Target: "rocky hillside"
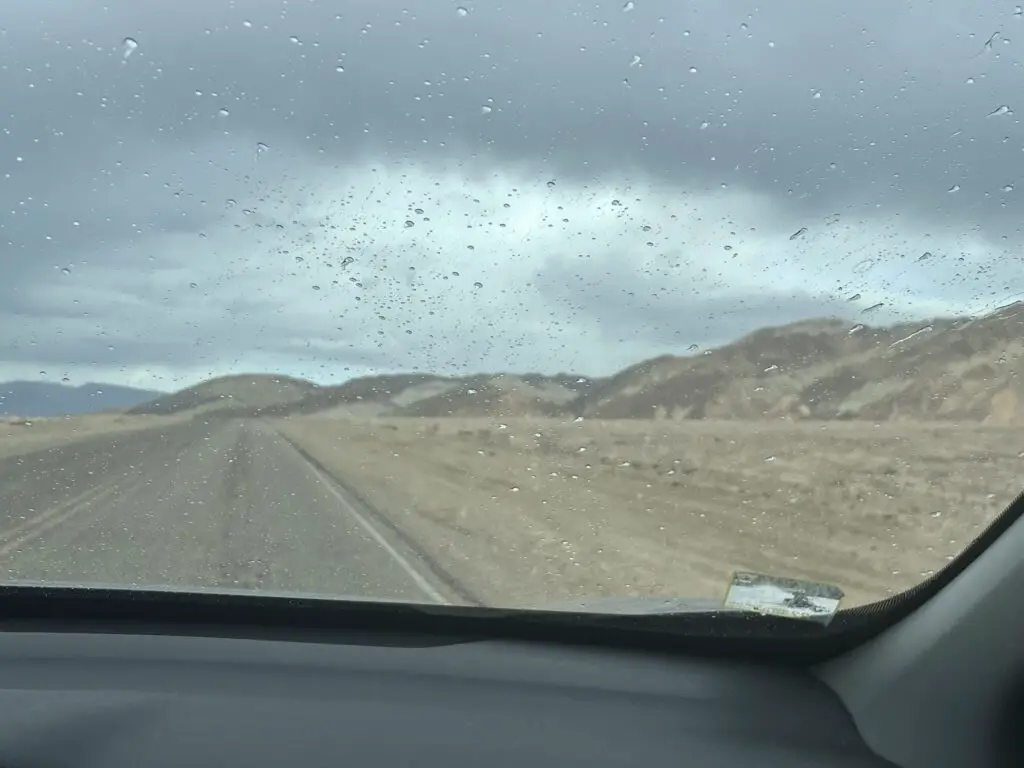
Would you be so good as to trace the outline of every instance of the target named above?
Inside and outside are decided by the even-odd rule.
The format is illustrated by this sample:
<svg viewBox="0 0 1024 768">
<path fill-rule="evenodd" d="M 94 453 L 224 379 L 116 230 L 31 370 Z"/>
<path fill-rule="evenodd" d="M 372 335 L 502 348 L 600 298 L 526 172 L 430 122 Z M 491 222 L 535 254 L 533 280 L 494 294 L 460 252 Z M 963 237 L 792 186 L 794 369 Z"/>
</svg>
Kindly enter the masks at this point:
<svg viewBox="0 0 1024 768">
<path fill-rule="evenodd" d="M 139 408 L 137 412 L 172 412 L 169 408 L 217 407 L 229 414 L 286 416 L 312 413 L 422 417 L 519 417 L 662 419 L 919 419 L 965 420 L 998 424 L 1024 424 L 1024 385 L 1017 372 L 1024 367 L 1024 304 L 1014 304 L 977 319 L 940 319 L 875 328 L 831 317 L 758 330 L 732 343 L 689 356 L 668 355 L 641 362 L 607 378 L 592 379 L 575 375 L 505 374 L 447 377 L 419 373 L 358 378 L 337 386 L 321 387 L 288 377 L 235 377 L 210 381 Z"/>
<path fill-rule="evenodd" d="M 145 415 L 168 415 L 185 411 L 206 412 L 230 409 L 259 409 L 298 401 L 314 392 L 318 388 L 314 383 L 301 379 L 286 376 L 262 374 L 243 374 L 212 379 L 182 390 L 147 401 L 128 410 L 128 414 Z"/>
</svg>

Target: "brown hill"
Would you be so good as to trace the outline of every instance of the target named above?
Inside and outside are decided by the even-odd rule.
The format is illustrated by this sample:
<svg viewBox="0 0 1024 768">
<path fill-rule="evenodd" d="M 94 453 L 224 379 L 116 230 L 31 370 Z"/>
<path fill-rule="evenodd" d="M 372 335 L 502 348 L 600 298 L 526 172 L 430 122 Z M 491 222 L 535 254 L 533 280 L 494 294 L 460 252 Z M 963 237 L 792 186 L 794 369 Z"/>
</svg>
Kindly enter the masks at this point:
<svg viewBox="0 0 1024 768">
<path fill-rule="evenodd" d="M 261 374 L 242 374 L 215 378 L 187 388 L 149 401 L 128 410 L 128 414 L 143 415 L 166 415 L 188 411 L 199 413 L 232 409 L 250 409 L 257 411 L 286 403 L 300 400 L 317 389 L 317 385 L 306 380 L 281 375 Z"/>
<path fill-rule="evenodd" d="M 567 377 L 543 377 L 539 375 L 520 376 L 505 374 L 468 377 L 447 390 L 431 397 L 416 401 L 397 410 L 395 415 L 414 416 L 459 416 L 468 417 L 491 416 L 495 417 L 560 416 L 570 412 L 580 394 L 566 382 Z M 572 382 L 583 379 L 571 377 Z"/>
<path fill-rule="evenodd" d="M 137 413 L 171 413 L 188 409 L 231 416 L 254 415 L 282 416 L 323 412 L 419 417 L 550 417 L 708 419 L 942 419 L 1007 424 L 1024 423 L 1024 385 L 1016 373 L 1024 364 L 1024 304 L 1014 304 L 975 319 L 951 318 L 873 328 L 837 318 L 816 319 L 755 331 L 730 344 L 692 356 L 664 356 L 637 363 L 608 378 L 591 379 L 567 374 L 488 374 L 450 378 L 420 373 L 363 377 L 335 386 L 318 387 L 302 380 L 276 376 L 244 376 L 215 379 L 133 409 Z"/>
</svg>

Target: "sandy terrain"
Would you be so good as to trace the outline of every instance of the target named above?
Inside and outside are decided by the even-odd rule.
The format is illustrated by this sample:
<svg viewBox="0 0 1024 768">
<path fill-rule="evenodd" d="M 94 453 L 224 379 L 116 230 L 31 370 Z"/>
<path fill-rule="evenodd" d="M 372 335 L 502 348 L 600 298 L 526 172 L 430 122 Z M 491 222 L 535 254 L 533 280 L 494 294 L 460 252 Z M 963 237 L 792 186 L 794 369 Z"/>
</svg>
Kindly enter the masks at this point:
<svg viewBox="0 0 1024 768">
<path fill-rule="evenodd" d="M 0 417 L 0 459 L 39 450 L 58 447 L 86 438 L 107 435 L 111 436 L 183 422 L 184 416 L 163 417 L 141 416 L 128 416 L 117 414 L 96 414 L 74 417 L 40 418 Z"/>
<path fill-rule="evenodd" d="M 721 597 L 734 568 L 831 581 L 847 591 L 844 607 L 876 600 L 913 585 L 949 561 L 1021 491 L 1020 468 L 1024 440 L 1016 429 L 945 424 L 790 423 L 508 420 L 478 419 L 389 419 L 357 421 L 319 416 L 285 419 L 273 425 L 408 534 L 484 603 L 536 605 L 583 596 L 616 595 L 679 595 Z"/>
</svg>

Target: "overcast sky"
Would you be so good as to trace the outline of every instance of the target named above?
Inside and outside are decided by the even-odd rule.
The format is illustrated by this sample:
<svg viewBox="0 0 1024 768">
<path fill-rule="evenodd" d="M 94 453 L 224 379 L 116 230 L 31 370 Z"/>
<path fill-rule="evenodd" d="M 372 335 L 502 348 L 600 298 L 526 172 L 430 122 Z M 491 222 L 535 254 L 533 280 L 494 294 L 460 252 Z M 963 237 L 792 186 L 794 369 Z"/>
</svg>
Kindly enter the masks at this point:
<svg viewBox="0 0 1024 768">
<path fill-rule="evenodd" d="M 0 74 L 0 377 L 125 383 L 168 389 L 216 374 L 275 370 L 329 383 L 371 371 L 569 371 L 600 375 L 645 357 L 722 343 L 759 326 L 830 314 L 870 323 L 985 311 L 1021 297 L 1024 202 L 1024 74 L 1024 15 L 1011 1 L 980 6 L 965 2 L 805 2 L 477 0 L 165 0 L 1 0 Z"/>
</svg>

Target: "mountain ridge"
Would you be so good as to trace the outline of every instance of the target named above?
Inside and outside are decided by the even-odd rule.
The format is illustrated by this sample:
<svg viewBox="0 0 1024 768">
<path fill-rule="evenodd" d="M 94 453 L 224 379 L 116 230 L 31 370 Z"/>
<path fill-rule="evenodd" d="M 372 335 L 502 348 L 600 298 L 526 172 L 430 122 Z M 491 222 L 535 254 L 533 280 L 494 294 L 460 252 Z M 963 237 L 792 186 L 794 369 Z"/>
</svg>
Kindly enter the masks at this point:
<svg viewBox="0 0 1024 768">
<path fill-rule="evenodd" d="M 91 413 L 129 408 L 165 394 L 160 391 L 93 382 L 75 386 L 62 383 L 18 380 L 0 382 L 0 417 L 28 417 L 39 418 L 83 415 Z"/>
<path fill-rule="evenodd" d="M 334 416 L 665 419 L 957 420 L 1003 424 L 1024 423 L 1024 378 L 1016 374 L 1024 365 L 1024 303 L 1015 303 L 974 318 L 949 317 L 875 327 L 836 317 L 813 318 L 755 330 L 729 343 L 692 354 L 665 354 L 637 362 L 609 376 L 499 372 L 454 376 L 422 372 L 370 375 L 327 386 L 277 374 L 245 374 L 215 378 L 131 407 L 128 414 L 166 414 L 186 412 L 233 417 L 285 417 L 315 414 Z"/>
</svg>

